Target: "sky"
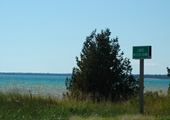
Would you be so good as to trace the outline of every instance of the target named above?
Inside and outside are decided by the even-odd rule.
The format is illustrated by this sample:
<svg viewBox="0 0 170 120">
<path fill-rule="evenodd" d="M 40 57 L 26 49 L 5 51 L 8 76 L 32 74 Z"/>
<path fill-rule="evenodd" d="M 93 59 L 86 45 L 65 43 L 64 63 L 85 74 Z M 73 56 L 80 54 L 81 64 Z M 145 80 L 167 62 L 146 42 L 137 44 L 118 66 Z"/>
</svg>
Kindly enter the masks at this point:
<svg viewBox="0 0 170 120">
<path fill-rule="evenodd" d="M 111 38 L 119 38 L 120 49 L 124 52 L 124 56 L 130 59 L 133 70 L 132 71 L 133 74 L 139 74 L 139 60 L 132 59 L 132 50 L 133 46 L 152 46 L 152 59 L 144 59 L 144 74 L 167 74 L 166 67 L 170 67 L 170 0 L 96 0 L 14 0 L 0 0 L 0 72 L 21 72 L 56 73 L 72 73 L 72 68 L 76 66 L 76 56 L 80 58 L 80 53 L 87 36 L 88 36 L 96 29 L 98 34 L 103 29 L 109 28 L 111 32 Z"/>
</svg>

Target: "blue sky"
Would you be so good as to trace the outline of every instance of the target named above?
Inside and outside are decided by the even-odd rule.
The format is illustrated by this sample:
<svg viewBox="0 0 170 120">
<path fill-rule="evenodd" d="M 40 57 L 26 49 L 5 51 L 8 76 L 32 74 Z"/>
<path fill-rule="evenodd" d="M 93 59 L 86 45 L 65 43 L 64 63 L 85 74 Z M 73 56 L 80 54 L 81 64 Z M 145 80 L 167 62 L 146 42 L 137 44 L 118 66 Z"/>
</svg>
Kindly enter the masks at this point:
<svg viewBox="0 0 170 120">
<path fill-rule="evenodd" d="M 114 38 L 118 37 L 121 50 L 125 53 L 124 56 L 130 59 L 133 70 L 132 74 L 139 74 L 139 60 L 132 60 L 132 47 L 135 46 L 152 45 L 152 59 L 148 59 L 144 60 L 144 74 L 167 74 L 166 67 L 170 67 L 170 4 L 170 0 L 141 0 L 143 1 L 135 0 L 120 0 L 122 1 L 114 0 L 65 0 L 62 1 L 58 0 L 5 0 L 1 0 L 0 3 L 0 72 L 32 72 L 55 73 L 72 73 L 72 68 L 76 66 L 75 56 L 80 56 L 83 43 L 88 35 L 95 29 L 97 29 L 97 33 L 101 32 L 101 29 L 109 28 L 112 33 L 110 38 Z"/>
</svg>

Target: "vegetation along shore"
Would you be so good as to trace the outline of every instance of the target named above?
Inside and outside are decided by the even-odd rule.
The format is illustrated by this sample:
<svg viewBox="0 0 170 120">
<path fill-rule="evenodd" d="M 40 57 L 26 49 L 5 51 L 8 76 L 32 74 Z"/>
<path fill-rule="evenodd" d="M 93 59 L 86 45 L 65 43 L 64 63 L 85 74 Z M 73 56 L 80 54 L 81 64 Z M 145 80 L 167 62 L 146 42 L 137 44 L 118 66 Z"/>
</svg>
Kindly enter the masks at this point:
<svg viewBox="0 0 170 120">
<path fill-rule="evenodd" d="M 94 120 L 99 120 L 124 119 L 170 119 L 170 93 L 169 91 L 167 95 L 162 94 L 158 95 L 158 92 L 147 92 L 144 96 L 144 115 L 140 115 L 139 112 L 139 96 L 135 96 L 126 101 L 123 100 L 118 102 L 104 101 L 100 102 L 88 100 L 88 99 L 84 100 L 80 100 L 64 98 L 60 99 L 53 98 L 52 96 L 45 97 L 40 95 L 38 96 L 33 96 L 30 90 L 30 94 L 19 94 L 16 89 L 12 92 L 8 92 L 4 93 L 0 92 L 0 119 L 66 119 L 71 120 L 75 119 L 80 120 L 87 120 L 85 119 Z"/>
</svg>

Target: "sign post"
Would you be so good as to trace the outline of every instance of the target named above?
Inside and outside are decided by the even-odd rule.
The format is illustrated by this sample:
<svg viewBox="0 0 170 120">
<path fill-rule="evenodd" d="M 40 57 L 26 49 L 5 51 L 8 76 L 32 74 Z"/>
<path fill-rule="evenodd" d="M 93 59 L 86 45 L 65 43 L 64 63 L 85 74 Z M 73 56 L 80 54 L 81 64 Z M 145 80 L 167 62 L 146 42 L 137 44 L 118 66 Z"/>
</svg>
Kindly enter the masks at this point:
<svg viewBox="0 0 170 120">
<path fill-rule="evenodd" d="M 144 102 L 143 98 L 144 84 L 144 59 L 140 59 L 140 113 L 143 114 L 144 113 L 143 106 L 143 100 Z"/>
<path fill-rule="evenodd" d="M 143 103 L 144 99 L 143 101 L 144 95 L 143 97 L 144 85 L 144 59 L 151 59 L 151 46 L 134 46 L 133 49 L 133 59 L 140 59 L 140 113 L 143 114 L 144 112 Z"/>
</svg>

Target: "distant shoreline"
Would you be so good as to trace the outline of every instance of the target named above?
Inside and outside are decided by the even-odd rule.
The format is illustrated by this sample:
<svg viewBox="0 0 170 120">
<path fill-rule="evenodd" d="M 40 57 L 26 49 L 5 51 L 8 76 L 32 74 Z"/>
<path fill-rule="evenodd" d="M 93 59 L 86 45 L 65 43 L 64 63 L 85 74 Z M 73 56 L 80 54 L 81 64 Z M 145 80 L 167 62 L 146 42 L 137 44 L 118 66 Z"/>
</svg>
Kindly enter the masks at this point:
<svg viewBox="0 0 170 120">
<path fill-rule="evenodd" d="M 73 75 L 70 73 L 29 73 L 15 72 L 0 72 L 0 75 L 24 75 L 39 76 L 65 76 L 70 77 Z M 169 80 L 170 78 L 170 77 L 166 75 L 156 74 L 155 75 L 151 74 L 145 74 L 144 77 L 146 79 L 160 79 L 167 80 L 165 79 Z M 136 78 L 140 78 L 140 75 L 138 74 L 131 74 Z"/>
<path fill-rule="evenodd" d="M 143 78 L 146 79 L 156 79 L 161 80 L 159 79 L 166 80 L 170 80 L 170 77 L 169 79 L 159 78 Z"/>
<path fill-rule="evenodd" d="M 165 79 L 170 80 L 170 77 L 167 75 L 155 74 L 156 75 L 150 74 L 145 74 L 144 77 L 144 79 L 160 79 L 167 80 Z M 140 75 L 138 74 L 132 75 L 136 78 L 140 78 Z"/>
<path fill-rule="evenodd" d="M 70 73 L 24 73 L 10 72 L 0 72 L 0 75 L 25 75 L 38 76 L 72 76 L 72 74 Z"/>
</svg>

